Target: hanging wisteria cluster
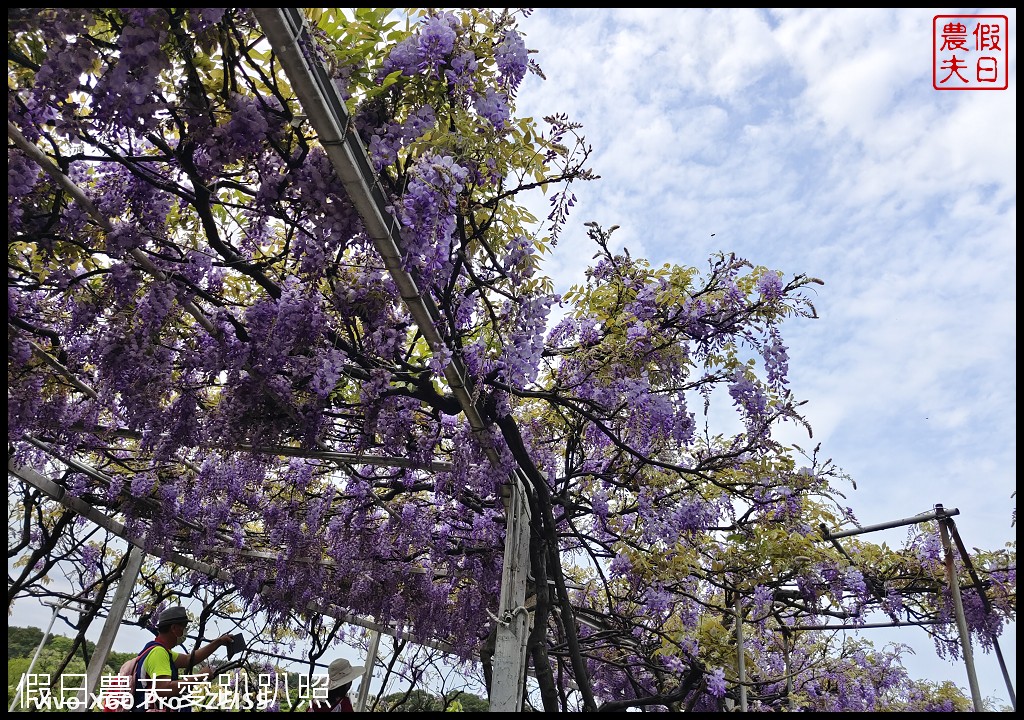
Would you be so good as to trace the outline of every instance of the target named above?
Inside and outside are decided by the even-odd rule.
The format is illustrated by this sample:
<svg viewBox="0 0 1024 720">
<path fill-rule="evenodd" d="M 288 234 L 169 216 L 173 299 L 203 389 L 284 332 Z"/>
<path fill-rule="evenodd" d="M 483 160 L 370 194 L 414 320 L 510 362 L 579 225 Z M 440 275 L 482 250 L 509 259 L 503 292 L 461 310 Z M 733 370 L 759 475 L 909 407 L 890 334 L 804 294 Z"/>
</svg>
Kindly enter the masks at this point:
<svg viewBox="0 0 1024 720">
<path fill-rule="evenodd" d="M 859 646 L 827 647 L 827 635 L 786 628 L 838 619 L 857 625 L 875 611 L 899 620 L 952 619 L 936 526 L 925 526 L 898 552 L 851 540 L 840 554 L 819 532 L 855 521 L 834 486 L 843 473 L 813 453 L 802 461 L 772 439 L 779 422 L 806 424 L 789 389 L 784 321 L 815 316 L 808 291 L 815 278 L 785 275 L 730 255 L 713 256 L 705 267 L 654 267 L 614 246 L 612 232 L 590 225 L 596 256 L 585 283 L 558 297 L 540 260 L 558 236 L 573 201 L 572 184 L 593 179 L 579 126 L 554 113 L 542 125 L 514 117 L 517 87 L 534 70 L 514 11 L 468 10 L 423 13 L 399 20 L 384 11 L 318 12 L 308 56 L 325 63 L 348 108 L 399 234 L 402 266 L 437 313 L 444 348 L 428 345 L 248 9 L 48 9 L 9 13 L 8 435 L 12 462 L 50 474 L 74 495 L 119 516 L 155 556 L 177 551 L 229 570 L 235 590 L 253 608 L 286 622 L 290 612 L 330 606 L 448 644 L 464 658 L 476 657 L 497 609 L 505 531 L 502 486 L 514 472 L 527 479 L 532 517 L 533 660 L 558 669 L 539 676 L 545 710 L 568 709 L 552 678 L 573 679 L 581 707 L 714 710 L 737 700 L 734 636 L 737 606 L 747 629 L 748 693 L 762 710 L 951 709 L 901 670 L 897 653 Z M 979 585 L 958 558 L 972 637 L 987 649 L 1016 611 L 1013 553 L 978 555 Z M 473 428 L 445 379 L 452 361 L 463 367 L 485 429 Z M 552 214 L 535 219 L 516 196 L 547 187 Z M 934 627 L 937 651 L 958 657 L 956 627 Z M 708 427 L 723 408 L 735 417 L 735 429 Z M 44 549 L 50 535 L 35 534 L 24 546 Z M 71 472 L 68 461 L 87 463 L 90 473 Z"/>
</svg>

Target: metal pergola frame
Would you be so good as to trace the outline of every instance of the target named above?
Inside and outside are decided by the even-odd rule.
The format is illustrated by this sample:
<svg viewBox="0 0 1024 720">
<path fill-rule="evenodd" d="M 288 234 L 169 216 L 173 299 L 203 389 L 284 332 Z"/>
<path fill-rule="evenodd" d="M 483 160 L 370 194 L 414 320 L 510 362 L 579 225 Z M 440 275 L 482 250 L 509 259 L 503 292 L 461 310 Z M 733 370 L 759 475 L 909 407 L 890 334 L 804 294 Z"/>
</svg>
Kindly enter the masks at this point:
<svg viewBox="0 0 1024 720">
<path fill-rule="evenodd" d="M 955 508 L 945 509 L 942 504 L 935 504 L 934 510 L 911 517 L 832 533 L 823 523 L 819 528 L 823 540 L 829 542 L 843 555 L 849 559 L 848 555 L 838 542 L 838 539 L 907 525 L 938 521 L 943 546 L 945 570 L 954 604 L 955 616 L 974 709 L 975 712 L 983 712 L 983 699 L 979 688 L 968 627 L 964 612 L 958 576 L 954 567 L 954 557 L 950 537 L 955 538 L 957 548 L 987 611 L 991 609 L 984 587 L 977 575 L 952 519 L 960 511 Z M 783 635 L 783 649 L 786 666 L 786 680 L 792 708 L 792 676 L 789 664 L 788 639 L 793 632 L 807 630 L 858 631 L 868 629 L 947 624 L 947 621 L 932 620 L 930 621 L 884 622 L 853 625 L 781 625 L 777 630 Z M 734 613 L 736 622 L 737 670 L 739 685 L 740 711 L 747 712 L 746 681 L 744 658 L 743 624 L 740 596 L 737 592 Z M 1015 692 L 997 638 L 993 638 L 993 644 L 1012 706 L 1016 710 Z"/>
<path fill-rule="evenodd" d="M 63 486 L 33 469 L 21 466 L 9 461 L 8 473 L 40 491 L 63 506 L 131 545 L 128 564 L 119 582 L 102 631 L 86 673 L 86 684 L 83 689 L 84 699 L 92 696 L 99 684 L 100 676 L 120 627 L 145 556 L 143 539 L 133 536 L 123 524 L 102 510 L 81 499 L 69 495 Z M 364 672 L 360 692 L 362 704 L 366 700 L 364 688 L 368 688 L 372 677 L 377 638 L 382 634 L 411 641 L 455 656 L 456 650 L 446 643 L 418 637 L 393 625 L 385 625 L 333 606 L 310 602 L 303 610 L 333 618 L 341 622 L 366 629 L 372 632 L 372 646 Z M 230 572 L 173 550 L 166 559 L 174 564 L 216 579 L 231 582 Z M 250 556 L 274 558 L 271 554 L 251 550 Z M 323 564 L 330 564 L 323 560 L 315 560 Z M 424 572 L 420 568 L 409 572 Z"/>
</svg>

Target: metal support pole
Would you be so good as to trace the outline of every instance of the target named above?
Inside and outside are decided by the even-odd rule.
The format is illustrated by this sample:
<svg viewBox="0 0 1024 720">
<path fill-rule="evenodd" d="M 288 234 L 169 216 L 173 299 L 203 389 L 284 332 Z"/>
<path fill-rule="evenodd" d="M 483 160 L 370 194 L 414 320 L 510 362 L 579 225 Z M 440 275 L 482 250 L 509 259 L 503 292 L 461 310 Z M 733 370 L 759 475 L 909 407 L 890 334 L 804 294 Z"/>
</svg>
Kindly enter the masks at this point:
<svg viewBox="0 0 1024 720">
<path fill-rule="evenodd" d="M 366 664 L 359 688 L 355 710 L 357 712 L 364 712 L 370 684 L 373 674 L 373 669 L 378 654 L 380 635 L 379 631 L 371 631 L 371 639 L 366 661 Z"/>
<path fill-rule="evenodd" d="M 89 700 L 95 692 L 108 656 L 112 648 L 141 569 L 146 554 L 140 547 L 132 545 L 125 569 L 120 579 L 109 611 L 87 670 L 85 687 L 79 695 L 80 702 L 76 710 L 84 712 L 90 710 Z M 101 602 L 103 598 L 99 596 L 96 601 Z"/>
<path fill-rule="evenodd" d="M 975 712 L 983 712 L 982 699 L 976 675 L 969 633 L 964 612 L 958 579 L 954 566 L 954 560 L 947 523 L 950 521 L 942 514 L 943 510 L 942 505 L 938 504 L 935 507 L 941 534 L 941 539 L 945 557 L 945 568 L 954 605 L 959 633 Z"/>
<path fill-rule="evenodd" d="M 68 603 L 68 600 L 60 603 L 44 602 L 42 603 L 53 607 L 53 610 L 49 624 L 23 677 L 24 682 L 19 682 L 15 695 L 9 708 L 9 712 L 13 712 L 17 704 L 21 698 L 23 688 L 28 677 L 32 672 L 34 666 L 41 653 L 42 650 L 47 641 L 58 614 Z"/>
<path fill-rule="evenodd" d="M 742 626 L 743 624 L 742 617 L 741 598 L 740 593 L 736 591 L 734 604 L 735 608 L 736 628 L 737 659 L 738 686 L 741 712 L 747 712 L 746 676 L 745 671 L 745 650 Z"/>
<path fill-rule="evenodd" d="M 985 586 L 973 567 L 971 559 L 952 519 L 948 519 L 948 526 L 954 543 L 982 601 L 986 614 L 994 612 L 992 605 L 985 591 Z M 1016 711 L 1016 697 L 1014 688 L 997 638 L 993 637 L 992 642 L 1013 710 Z"/>
</svg>

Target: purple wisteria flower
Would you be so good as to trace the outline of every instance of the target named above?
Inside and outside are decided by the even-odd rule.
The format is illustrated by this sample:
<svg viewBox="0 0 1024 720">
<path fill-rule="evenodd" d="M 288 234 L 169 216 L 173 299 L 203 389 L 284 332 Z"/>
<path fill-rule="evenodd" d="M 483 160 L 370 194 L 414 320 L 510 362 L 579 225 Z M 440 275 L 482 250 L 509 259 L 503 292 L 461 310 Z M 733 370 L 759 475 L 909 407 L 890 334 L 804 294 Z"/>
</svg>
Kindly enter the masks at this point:
<svg viewBox="0 0 1024 720">
<path fill-rule="evenodd" d="M 495 47 L 495 60 L 501 74 L 501 82 L 504 87 L 513 88 L 518 86 L 525 76 L 527 69 L 528 53 L 522 37 L 519 33 L 511 29 L 507 29 L 504 33 L 501 42 Z"/>
<path fill-rule="evenodd" d="M 453 57 L 450 62 L 450 69 L 445 71 L 446 79 L 454 85 L 466 89 L 472 86 L 478 67 L 476 56 L 472 51 L 468 50 Z"/>
<path fill-rule="evenodd" d="M 784 291 L 784 287 L 781 279 L 777 273 L 771 272 L 764 272 L 757 281 L 757 290 L 766 301 L 771 302 L 781 299 Z"/>
<path fill-rule="evenodd" d="M 494 128 L 499 130 L 505 127 L 510 115 L 510 110 L 507 97 L 503 93 L 488 87 L 483 93 L 474 96 L 474 106 L 478 114 L 492 124 Z"/>
<path fill-rule="evenodd" d="M 454 48 L 456 38 L 456 34 L 452 26 L 457 22 L 450 13 L 444 13 L 427 19 L 424 23 L 420 32 L 419 47 L 420 69 L 436 68 L 443 64 Z"/>
<path fill-rule="evenodd" d="M 32 190 L 40 178 L 41 172 L 39 167 L 22 152 L 15 150 L 8 153 L 8 198 L 27 196 Z"/>
<path fill-rule="evenodd" d="M 716 668 L 706 675 L 708 692 L 716 698 L 724 697 L 726 690 L 725 676 L 723 668 Z"/>
</svg>

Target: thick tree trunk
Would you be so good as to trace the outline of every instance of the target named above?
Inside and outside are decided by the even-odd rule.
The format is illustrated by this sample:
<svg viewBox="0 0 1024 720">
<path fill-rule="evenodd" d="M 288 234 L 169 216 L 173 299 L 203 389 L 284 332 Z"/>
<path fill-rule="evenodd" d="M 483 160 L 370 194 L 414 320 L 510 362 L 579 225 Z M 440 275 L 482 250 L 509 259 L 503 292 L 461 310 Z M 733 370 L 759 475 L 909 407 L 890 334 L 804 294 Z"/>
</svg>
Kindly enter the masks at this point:
<svg viewBox="0 0 1024 720">
<path fill-rule="evenodd" d="M 551 607 L 549 586 L 547 580 L 545 541 L 539 532 L 543 526 L 535 513 L 532 524 L 533 530 L 530 549 L 532 570 L 534 577 L 534 595 L 535 603 L 533 625 L 529 639 L 528 649 L 531 653 L 536 679 L 538 683 L 544 712 L 559 712 L 558 701 L 558 694 L 547 650 L 547 630 Z"/>
</svg>

